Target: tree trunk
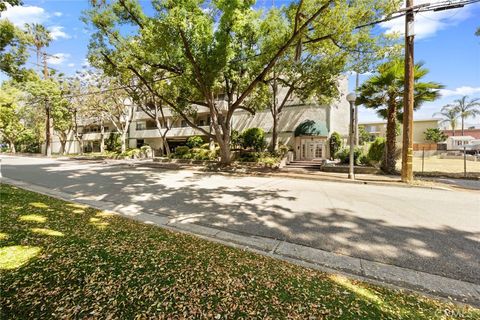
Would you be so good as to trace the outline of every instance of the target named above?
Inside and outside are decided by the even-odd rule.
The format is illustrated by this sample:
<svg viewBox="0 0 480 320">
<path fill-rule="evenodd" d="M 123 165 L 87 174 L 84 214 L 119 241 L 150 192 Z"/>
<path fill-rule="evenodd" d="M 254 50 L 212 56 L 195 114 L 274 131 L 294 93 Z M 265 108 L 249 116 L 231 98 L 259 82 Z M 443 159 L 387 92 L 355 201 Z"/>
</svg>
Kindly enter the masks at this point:
<svg viewBox="0 0 480 320">
<path fill-rule="evenodd" d="M 126 144 L 127 132 L 125 131 L 123 131 L 121 135 L 121 151 L 122 153 L 126 151 Z"/>
<path fill-rule="evenodd" d="M 13 154 L 17 153 L 16 152 L 15 144 L 12 142 L 8 143 L 10 144 L 10 152 Z"/>
<path fill-rule="evenodd" d="M 46 102 L 46 107 L 45 105 L 46 111 L 46 133 L 45 152 L 46 156 L 49 157 L 51 156 L 51 140 L 52 132 L 50 108 L 47 101 Z"/>
<path fill-rule="evenodd" d="M 387 121 L 386 146 L 387 151 L 386 152 L 386 156 L 384 160 L 384 172 L 391 174 L 395 173 L 396 167 L 396 160 L 395 156 L 396 150 L 396 106 L 394 101 L 390 100 L 388 107 Z"/>
<path fill-rule="evenodd" d="M 62 155 L 65 155 L 66 149 L 66 143 L 67 141 L 63 139 L 60 139 L 61 148 L 59 153 Z"/>
<path fill-rule="evenodd" d="M 102 155 L 105 151 L 105 132 L 103 120 L 101 120 L 100 127 L 100 153 L 102 153 Z"/>
<path fill-rule="evenodd" d="M 270 148 L 271 152 L 274 153 L 278 150 L 278 128 L 279 116 L 276 110 L 272 110 L 272 117 L 273 123 L 272 132 L 272 136 Z"/>
<path fill-rule="evenodd" d="M 463 137 L 464 135 L 464 118 L 462 115 L 461 120 L 461 131 Z"/>
<path fill-rule="evenodd" d="M 77 138 L 77 139 L 79 143 L 79 150 L 80 148 L 79 152 L 80 150 L 79 154 L 82 155 L 83 155 L 84 145 L 83 139 L 81 138 Z"/>
<path fill-rule="evenodd" d="M 227 144 L 223 139 L 220 141 L 218 141 L 220 149 L 220 164 L 225 165 L 230 165 L 231 161 L 231 152 L 229 146 L 228 142 Z"/>
</svg>

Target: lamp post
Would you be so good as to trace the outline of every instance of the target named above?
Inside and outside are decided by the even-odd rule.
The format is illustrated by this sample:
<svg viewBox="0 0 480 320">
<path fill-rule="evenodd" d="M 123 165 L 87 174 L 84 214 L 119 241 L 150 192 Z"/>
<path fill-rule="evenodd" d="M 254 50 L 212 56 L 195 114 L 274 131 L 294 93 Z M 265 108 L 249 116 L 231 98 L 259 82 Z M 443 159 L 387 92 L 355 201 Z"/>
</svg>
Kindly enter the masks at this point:
<svg viewBox="0 0 480 320">
<path fill-rule="evenodd" d="M 346 99 L 349 103 L 350 105 L 350 117 L 349 140 L 350 149 L 349 164 L 349 171 L 348 178 L 352 180 L 354 180 L 355 179 L 354 174 L 354 150 L 355 128 L 354 126 L 355 122 L 355 108 L 356 94 L 353 92 L 349 92 L 351 93 L 347 94 Z"/>
</svg>

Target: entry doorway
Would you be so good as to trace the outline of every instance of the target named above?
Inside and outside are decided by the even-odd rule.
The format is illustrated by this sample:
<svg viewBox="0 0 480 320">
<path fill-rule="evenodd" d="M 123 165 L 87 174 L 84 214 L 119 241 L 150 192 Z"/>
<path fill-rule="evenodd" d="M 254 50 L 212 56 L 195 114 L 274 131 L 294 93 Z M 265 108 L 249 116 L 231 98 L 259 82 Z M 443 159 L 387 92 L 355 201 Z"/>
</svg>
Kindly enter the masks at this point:
<svg viewBox="0 0 480 320">
<path fill-rule="evenodd" d="M 325 139 L 305 138 L 301 138 L 300 141 L 300 159 L 305 160 L 324 159 L 325 155 Z"/>
</svg>

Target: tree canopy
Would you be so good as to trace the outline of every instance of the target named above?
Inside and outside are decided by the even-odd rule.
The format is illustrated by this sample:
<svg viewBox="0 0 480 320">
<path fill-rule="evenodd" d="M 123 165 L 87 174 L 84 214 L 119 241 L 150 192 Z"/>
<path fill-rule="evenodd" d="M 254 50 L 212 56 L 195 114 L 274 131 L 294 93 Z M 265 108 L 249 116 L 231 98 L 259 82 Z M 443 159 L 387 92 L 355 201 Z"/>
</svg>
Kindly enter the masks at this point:
<svg viewBox="0 0 480 320">
<path fill-rule="evenodd" d="M 218 0 L 214 1 L 188 0 L 183 1 L 159 0 L 153 2 L 155 16 L 146 16 L 137 0 L 117 0 L 113 1 L 91 1 L 91 9 L 85 12 L 83 20 L 96 30 L 89 47 L 89 61 L 110 75 L 121 78 L 126 84 L 141 83 L 190 125 L 219 143 L 222 161 L 226 163 L 230 161 L 229 147 L 232 115 L 236 110 L 243 109 L 253 114 L 258 110 L 265 107 L 268 96 L 265 81 L 277 65 L 282 63 L 293 64 L 289 71 L 291 75 L 307 74 L 312 81 L 303 83 L 309 96 L 316 88 L 314 84 L 331 75 L 330 66 L 326 61 L 339 61 L 342 67 L 346 64 L 343 48 L 356 48 L 365 39 L 370 37 L 370 28 L 356 29 L 359 25 L 374 21 L 398 8 L 399 1 L 366 1 L 350 3 L 332 0 L 316 0 L 294 1 L 286 7 L 265 12 L 255 9 L 253 0 L 233 1 Z M 191 118 L 201 109 L 210 113 L 212 132 L 199 128 Z M 291 59 L 299 49 L 299 42 L 303 47 L 295 62 Z M 294 66 L 305 66 L 310 68 L 302 69 Z M 335 65 L 334 74 L 340 69 Z"/>
</svg>

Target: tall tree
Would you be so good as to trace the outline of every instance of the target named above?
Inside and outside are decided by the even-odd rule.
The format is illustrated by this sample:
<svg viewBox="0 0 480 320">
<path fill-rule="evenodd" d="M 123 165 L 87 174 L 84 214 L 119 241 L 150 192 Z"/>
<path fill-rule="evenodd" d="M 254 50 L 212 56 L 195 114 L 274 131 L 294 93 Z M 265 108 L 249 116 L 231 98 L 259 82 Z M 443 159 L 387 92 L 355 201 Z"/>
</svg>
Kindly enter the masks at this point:
<svg viewBox="0 0 480 320">
<path fill-rule="evenodd" d="M 18 79 L 21 75 L 21 69 L 28 58 L 27 47 L 29 43 L 29 38 L 24 33 L 24 32 L 15 26 L 9 21 L 5 19 L 0 19 L 0 70 L 9 76 Z"/>
<path fill-rule="evenodd" d="M 0 138 L 7 141 L 10 147 L 10 152 L 15 153 L 17 141 L 18 141 L 27 129 L 22 122 L 22 113 L 18 104 L 19 98 L 21 91 L 10 84 L 6 83 L 3 83 L 0 91 Z"/>
<path fill-rule="evenodd" d="M 455 109 L 460 117 L 461 121 L 461 129 L 462 137 L 464 134 L 464 120 L 471 117 L 475 117 L 480 114 L 480 98 L 475 98 L 468 101 L 468 96 L 463 96 L 463 97 L 454 101 L 451 107 Z"/>
<path fill-rule="evenodd" d="M 441 116 L 442 118 L 441 123 L 443 124 L 447 123 L 452 129 L 453 133 L 453 136 L 455 136 L 455 130 L 457 126 L 458 121 L 459 113 L 458 109 L 451 105 L 446 105 L 441 108 L 440 112 L 435 113 L 433 116 Z"/>
<path fill-rule="evenodd" d="M 397 120 L 402 121 L 403 113 L 404 81 L 404 60 L 395 59 L 379 66 L 377 73 L 370 78 L 359 87 L 359 95 L 356 102 L 357 105 L 363 104 L 367 108 L 375 109 L 378 115 L 387 120 L 387 131 L 386 135 L 387 143 L 387 151 L 383 166 L 384 171 L 388 173 L 394 173 L 396 164 L 396 132 Z M 422 63 L 417 63 L 414 67 L 414 110 L 417 110 L 425 101 L 433 101 L 440 96 L 439 89 L 444 88 L 441 84 L 434 82 L 421 82 L 420 80 L 428 73 L 428 69 L 424 68 Z"/>
<path fill-rule="evenodd" d="M 26 29 L 26 33 L 30 36 L 31 42 L 35 48 L 36 52 L 37 61 L 37 65 L 40 65 L 40 59 L 42 54 L 43 54 L 42 50 L 46 47 L 48 47 L 52 39 L 50 32 L 46 29 L 44 25 L 37 23 L 25 24 Z"/>
<path fill-rule="evenodd" d="M 254 0 L 234 1 L 187 0 L 183 1 L 159 0 L 154 2 L 155 16 L 151 17 L 145 15 L 137 1 L 131 0 L 92 1 L 92 9 L 86 12 L 84 20 L 93 26 L 96 31 L 90 44 L 90 61 L 103 69 L 131 70 L 148 89 L 191 126 L 219 144 L 222 163 L 227 164 L 231 161 L 230 145 L 231 121 L 234 112 L 241 109 L 253 114 L 265 105 L 266 87 L 265 81 L 279 60 L 301 39 L 317 44 L 332 41 L 336 35 L 352 33 L 355 27 L 355 21 L 369 22 L 387 14 L 398 5 L 398 1 L 388 1 L 380 4 L 376 1 L 346 2 L 331 0 L 294 0 L 284 14 L 286 19 L 292 19 L 291 14 L 301 18 L 275 46 L 261 48 L 259 26 L 264 18 L 262 12 L 254 9 Z M 210 114 L 212 131 L 206 130 L 194 123 L 193 119 L 202 109 Z M 160 88 L 151 84 L 169 76 L 169 86 Z M 132 33 L 120 32 L 120 25 L 133 24 Z"/>
</svg>

